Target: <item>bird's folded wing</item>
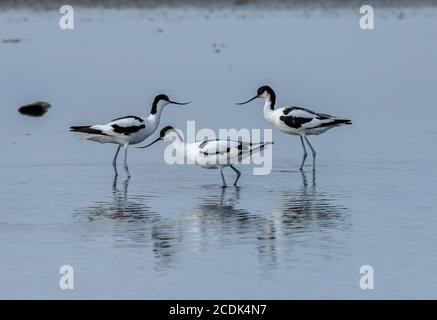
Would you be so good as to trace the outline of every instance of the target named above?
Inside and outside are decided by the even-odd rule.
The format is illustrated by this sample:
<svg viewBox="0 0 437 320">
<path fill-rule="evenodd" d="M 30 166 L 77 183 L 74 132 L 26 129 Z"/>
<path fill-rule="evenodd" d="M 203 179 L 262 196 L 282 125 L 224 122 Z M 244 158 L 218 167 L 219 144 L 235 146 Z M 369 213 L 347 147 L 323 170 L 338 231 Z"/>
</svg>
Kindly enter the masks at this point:
<svg viewBox="0 0 437 320">
<path fill-rule="evenodd" d="M 144 124 L 144 122 L 141 118 L 135 117 L 123 117 L 125 118 L 120 118 L 112 121 L 107 125 L 116 125 L 120 127 L 129 127 L 140 126 Z"/>
<path fill-rule="evenodd" d="M 131 121 L 133 120 L 140 123 L 142 123 L 145 121 L 141 118 L 136 116 L 124 116 L 126 117 L 122 117 L 111 120 L 111 122 L 115 122 L 121 120 L 131 120 Z"/>
<path fill-rule="evenodd" d="M 142 129 L 146 128 L 146 123 L 141 119 L 137 117 L 127 117 L 123 118 L 120 118 L 103 125 L 95 125 L 91 127 L 92 129 L 101 130 L 104 134 L 109 135 L 129 135 L 137 132 Z"/>
<path fill-rule="evenodd" d="M 238 149 L 242 142 L 230 140 L 206 140 L 199 145 L 199 148 L 202 153 L 206 155 L 212 155 L 225 154 L 231 152 L 231 150 L 238 150 Z"/>
<path fill-rule="evenodd" d="M 292 106 L 294 107 L 285 107 L 283 110 L 283 116 L 288 116 L 300 118 L 308 118 L 306 119 L 313 118 L 321 118 L 330 117 L 329 115 L 321 114 L 315 112 L 309 109 L 298 107 Z"/>
<path fill-rule="evenodd" d="M 297 107 L 288 107 L 283 109 L 282 116 L 280 116 L 280 120 L 289 127 L 297 129 L 309 129 L 319 127 L 327 124 L 333 122 L 336 118 L 327 114 L 321 113 L 317 113 L 311 110 L 305 108 Z"/>
</svg>

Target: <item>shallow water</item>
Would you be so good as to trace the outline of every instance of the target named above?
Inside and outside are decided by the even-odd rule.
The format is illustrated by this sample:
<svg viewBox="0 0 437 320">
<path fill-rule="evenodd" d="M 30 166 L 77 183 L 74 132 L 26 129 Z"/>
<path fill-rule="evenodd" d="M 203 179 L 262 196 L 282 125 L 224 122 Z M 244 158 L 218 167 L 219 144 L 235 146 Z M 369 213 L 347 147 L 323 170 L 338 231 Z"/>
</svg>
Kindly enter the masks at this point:
<svg viewBox="0 0 437 320">
<path fill-rule="evenodd" d="M 437 289 L 435 244 L 437 219 L 435 125 L 437 98 L 434 88 L 437 78 L 435 34 L 436 11 L 382 11 L 374 31 L 362 31 L 357 26 L 359 14 L 347 10 L 324 16 L 320 13 L 262 11 L 236 12 L 197 10 L 93 10 L 77 9 L 75 31 L 61 31 L 57 26 L 57 13 L 21 11 L 11 11 L 0 13 L 0 39 L 22 39 L 17 43 L 0 43 L 0 87 L 5 88 L 0 95 L 3 145 L 0 161 L 0 266 L 0 298 L 436 298 Z M 79 136 L 68 132 L 69 125 L 102 122 L 127 114 L 146 114 L 154 94 L 163 92 L 176 100 L 194 100 L 188 108 L 169 107 L 164 111 L 162 125 L 170 124 L 185 130 L 186 120 L 196 120 L 196 128 L 272 128 L 263 120 L 260 101 L 240 108 L 232 104 L 253 96 L 258 85 L 268 83 L 278 92 L 278 104 L 293 103 L 354 120 L 353 124 L 310 139 L 318 152 L 318 170 L 313 176 L 309 161 L 303 174 L 298 169 L 302 150 L 298 139 L 273 131 L 273 172 L 266 176 L 253 176 L 251 166 L 241 166 L 240 188 L 220 189 L 220 172 L 187 166 L 167 166 L 162 159 L 163 145 L 144 150 L 130 149 L 129 161 L 132 178 L 127 181 L 123 172 L 115 180 L 110 162 L 116 147 L 80 141 Z M 28 118 L 17 113 L 18 106 L 38 100 L 50 101 L 52 108 L 43 118 Z M 75 290 L 62 290 L 58 287 L 60 265 L 73 265 L 75 273 Z M 360 265 L 373 265 L 375 272 L 375 290 L 360 290 Z M 227 180 L 232 181 L 233 171 L 226 171 Z"/>
</svg>

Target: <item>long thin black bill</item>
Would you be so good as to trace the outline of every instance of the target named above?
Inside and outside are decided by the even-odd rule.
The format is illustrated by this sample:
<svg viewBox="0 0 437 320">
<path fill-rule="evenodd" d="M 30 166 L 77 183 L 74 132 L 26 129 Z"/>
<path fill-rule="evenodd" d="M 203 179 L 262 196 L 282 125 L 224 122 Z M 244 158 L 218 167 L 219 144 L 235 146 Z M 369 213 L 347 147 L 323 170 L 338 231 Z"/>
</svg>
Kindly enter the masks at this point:
<svg viewBox="0 0 437 320">
<path fill-rule="evenodd" d="M 169 101 L 169 103 L 179 105 L 186 105 L 191 103 L 191 101 L 189 102 L 183 103 L 171 101 Z"/>
<path fill-rule="evenodd" d="M 258 94 L 257 96 L 254 97 L 244 102 L 238 103 L 235 104 L 239 105 L 243 105 L 248 103 L 257 98 L 259 98 Z"/>
<path fill-rule="evenodd" d="M 136 148 L 146 148 L 161 140 L 161 137 L 159 137 L 151 143 L 145 146 L 139 147 Z"/>
</svg>

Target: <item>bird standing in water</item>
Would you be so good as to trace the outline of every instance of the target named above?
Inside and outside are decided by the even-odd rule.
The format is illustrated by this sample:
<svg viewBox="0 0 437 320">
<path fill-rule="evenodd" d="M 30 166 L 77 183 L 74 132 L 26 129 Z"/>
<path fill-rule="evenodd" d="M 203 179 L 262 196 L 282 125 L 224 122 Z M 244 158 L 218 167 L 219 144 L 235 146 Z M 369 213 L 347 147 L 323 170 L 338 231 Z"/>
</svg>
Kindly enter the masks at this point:
<svg viewBox="0 0 437 320">
<path fill-rule="evenodd" d="M 292 135 L 299 135 L 304 152 L 300 170 L 302 170 L 307 156 L 307 153 L 304 141 L 306 142 L 311 150 L 313 158 L 313 170 L 315 170 L 316 156 L 316 152 L 306 136 L 311 135 L 318 135 L 323 133 L 332 128 L 339 126 L 352 124 L 351 120 L 343 119 L 337 119 L 336 117 L 322 113 L 317 113 L 309 109 L 293 106 L 288 106 L 275 109 L 276 99 L 276 95 L 272 88 L 268 86 L 263 86 L 257 89 L 257 95 L 250 99 L 241 103 L 236 103 L 239 105 L 243 105 L 248 103 L 255 99 L 260 98 L 264 98 L 264 107 L 263 111 L 265 119 L 277 127 L 282 132 Z"/>
<path fill-rule="evenodd" d="M 149 144 L 140 148 L 146 148 L 161 140 L 167 141 L 172 144 L 178 154 L 184 157 L 188 163 L 196 165 L 206 169 L 220 169 L 221 176 L 223 184 L 222 187 L 226 189 L 227 185 L 223 173 L 223 168 L 228 166 L 236 172 L 236 179 L 233 185 L 237 188 L 237 183 L 242 173 L 233 166 L 236 164 L 241 163 L 242 159 L 262 150 L 274 142 L 267 142 L 253 143 L 233 140 L 217 139 L 204 140 L 199 142 L 189 143 L 185 143 L 177 131 L 172 126 L 165 126 L 160 132 L 160 136 L 156 140 Z"/>
<path fill-rule="evenodd" d="M 158 127 L 163 109 L 167 104 L 185 105 L 191 102 L 182 103 L 171 101 L 167 95 L 161 94 L 154 99 L 150 113 L 148 117 L 144 119 L 137 116 L 127 116 L 115 119 L 106 124 L 100 124 L 85 126 L 74 126 L 70 127 L 70 131 L 76 132 L 87 133 L 84 139 L 102 143 L 110 143 L 119 145 L 112 162 L 115 173 L 117 174 L 116 162 L 119 151 L 123 147 L 125 155 L 124 156 L 124 168 L 128 177 L 130 177 L 129 170 L 127 164 L 127 151 L 129 145 L 141 143 L 155 132 Z"/>
</svg>

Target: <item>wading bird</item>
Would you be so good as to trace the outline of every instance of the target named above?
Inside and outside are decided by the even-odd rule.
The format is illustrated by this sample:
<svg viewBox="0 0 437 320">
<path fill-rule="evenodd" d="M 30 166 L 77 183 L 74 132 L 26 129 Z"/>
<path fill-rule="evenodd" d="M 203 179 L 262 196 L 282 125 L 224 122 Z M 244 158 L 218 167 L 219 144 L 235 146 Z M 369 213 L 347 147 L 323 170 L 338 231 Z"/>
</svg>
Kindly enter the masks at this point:
<svg viewBox="0 0 437 320">
<path fill-rule="evenodd" d="M 263 113 L 266 120 L 276 126 L 282 132 L 293 135 L 299 135 L 304 152 L 300 170 L 302 170 L 307 156 L 307 153 L 304 141 L 305 140 L 311 150 L 313 158 L 313 170 L 315 170 L 315 166 L 316 152 L 310 143 L 307 137 L 309 135 L 319 135 L 334 127 L 348 124 L 352 124 L 351 120 L 341 119 L 337 119 L 336 117 L 322 113 L 317 113 L 308 109 L 292 106 L 275 109 L 276 95 L 272 88 L 268 86 L 263 86 L 257 89 L 257 95 L 247 101 L 236 104 L 241 105 L 246 104 L 257 98 L 264 98 L 264 106 Z"/>
<path fill-rule="evenodd" d="M 94 141 L 101 143 L 108 143 L 119 144 L 112 162 L 116 175 L 117 173 L 116 162 L 121 146 L 124 150 L 124 167 L 126 174 L 130 177 L 129 170 L 127 164 L 127 150 L 129 145 L 141 143 L 155 132 L 159 125 L 161 114 L 165 106 L 169 104 L 185 105 L 191 102 L 182 103 L 171 101 L 167 95 L 160 94 L 154 99 L 149 116 L 145 119 L 135 116 L 128 116 L 115 119 L 108 123 L 103 125 L 99 124 L 87 126 L 72 126 L 69 131 L 87 133 L 84 139 Z"/>
<path fill-rule="evenodd" d="M 223 172 L 223 168 L 228 166 L 236 172 L 236 179 L 233 185 L 237 188 L 237 183 L 242 173 L 234 167 L 234 164 L 240 163 L 244 158 L 262 150 L 273 142 L 252 143 L 239 141 L 218 139 L 205 140 L 200 142 L 189 143 L 185 143 L 177 131 L 172 126 L 165 126 L 160 132 L 160 136 L 156 140 L 149 144 L 140 148 L 146 148 L 159 141 L 163 140 L 171 143 L 179 155 L 183 156 L 188 163 L 194 164 L 207 169 L 220 169 L 223 184 L 223 188 L 227 187 Z"/>
</svg>

